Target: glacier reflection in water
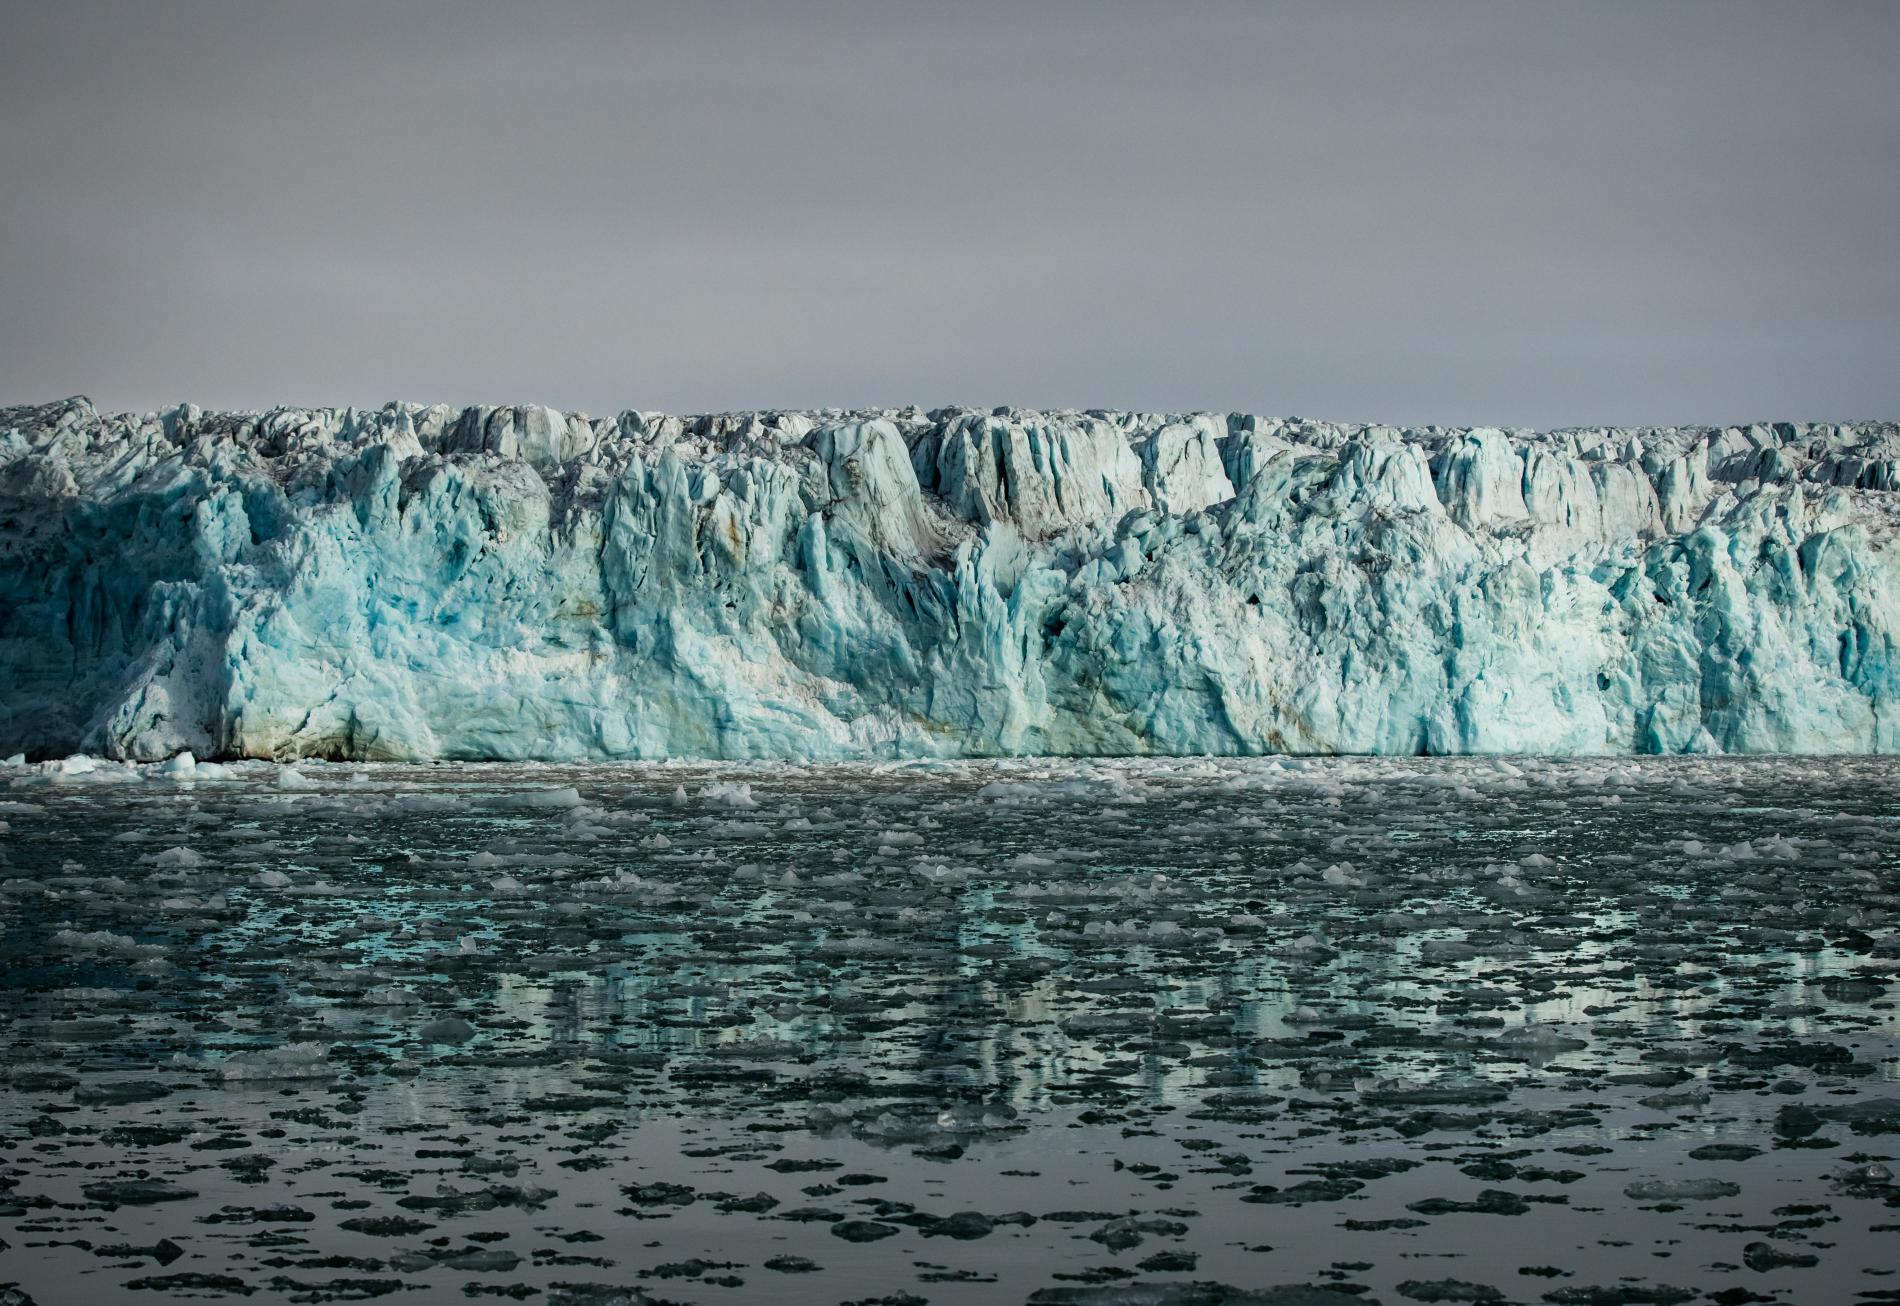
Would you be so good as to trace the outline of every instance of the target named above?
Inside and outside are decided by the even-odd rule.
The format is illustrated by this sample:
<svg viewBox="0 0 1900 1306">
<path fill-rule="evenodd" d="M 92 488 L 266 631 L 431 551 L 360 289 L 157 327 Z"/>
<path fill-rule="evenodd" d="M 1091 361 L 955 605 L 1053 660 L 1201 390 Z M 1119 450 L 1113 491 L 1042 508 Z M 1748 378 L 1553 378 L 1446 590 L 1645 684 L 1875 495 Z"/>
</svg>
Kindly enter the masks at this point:
<svg viewBox="0 0 1900 1306">
<path fill-rule="evenodd" d="M 239 1296 L 318 1301 L 413 1293 L 561 1302 L 924 1299 L 934 1302 L 1814 1301 L 1893 1291 L 1900 1188 L 1888 1176 L 1900 1124 L 1893 999 L 1900 767 L 1886 759 L 1024 761 L 853 766 L 41 766 L 2 771 L 6 969 L 0 1279 L 41 1303 Z"/>
</svg>

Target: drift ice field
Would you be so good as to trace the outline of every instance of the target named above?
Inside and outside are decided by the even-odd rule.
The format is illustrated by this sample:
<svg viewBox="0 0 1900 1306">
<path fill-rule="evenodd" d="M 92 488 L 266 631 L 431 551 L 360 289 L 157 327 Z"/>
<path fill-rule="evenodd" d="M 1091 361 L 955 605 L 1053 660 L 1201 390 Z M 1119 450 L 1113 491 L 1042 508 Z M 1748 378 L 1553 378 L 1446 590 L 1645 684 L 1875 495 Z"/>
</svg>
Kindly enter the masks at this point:
<svg viewBox="0 0 1900 1306">
<path fill-rule="evenodd" d="M 234 764 L 18 768 L 4 792 L 5 1087 L 0 1093 L 0 1278 L 36 1302 L 506 1300 L 592 1306 L 659 1302 L 1252 1306 L 1881 1302 L 1900 1290 L 1900 1044 L 1892 1011 L 1900 947 L 1900 774 L 1888 759 L 1166 759 L 719 765 Z"/>
<path fill-rule="evenodd" d="M 965 410 L 588 417 L 535 408 L 326 410 L 109 416 L 75 401 L 0 412 L 0 745 L 33 756 L 422 759 L 863 758 L 1027 755 L 1893 752 L 1900 743 L 1900 569 L 1900 428 L 1887 424 L 1530 432 L 1388 428 L 1227 416 Z"/>
</svg>

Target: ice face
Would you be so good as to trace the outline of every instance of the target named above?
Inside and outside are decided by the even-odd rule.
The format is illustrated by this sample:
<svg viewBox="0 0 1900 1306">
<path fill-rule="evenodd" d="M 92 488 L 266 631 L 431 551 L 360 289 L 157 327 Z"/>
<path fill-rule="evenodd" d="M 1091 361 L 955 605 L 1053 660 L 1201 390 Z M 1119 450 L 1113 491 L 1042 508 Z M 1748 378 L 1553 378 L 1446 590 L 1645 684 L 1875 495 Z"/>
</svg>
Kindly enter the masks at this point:
<svg viewBox="0 0 1900 1306">
<path fill-rule="evenodd" d="M 537 408 L 430 407 L 112 416 L 78 400 L 0 412 L 0 752 L 415 759 L 828 758 L 1033 754 L 1886 752 L 1898 747 L 1900 427 L 1886 424 L 1529 432 L 1387 428 L 1229 416 L 962 410 L 590 417 Z"/>
</svg>

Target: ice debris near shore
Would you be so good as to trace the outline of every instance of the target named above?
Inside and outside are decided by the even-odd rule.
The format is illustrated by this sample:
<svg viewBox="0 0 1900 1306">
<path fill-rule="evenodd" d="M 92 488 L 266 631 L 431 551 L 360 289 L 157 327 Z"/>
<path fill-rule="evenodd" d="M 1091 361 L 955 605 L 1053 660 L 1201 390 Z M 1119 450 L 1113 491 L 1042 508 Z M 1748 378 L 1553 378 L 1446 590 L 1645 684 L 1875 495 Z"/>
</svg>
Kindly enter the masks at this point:
<svg viewBox="0 0 1900 1306">
<path fill-rule="evenodd" d="M 0 411 L 0 752 L 398 759 L 813 758 L 1029 754 L 1893 751 L 1899 744 L 1900 426 L 1885 424 L 1515 432 L 1345 425 L 1244 416 L 954 410 L 588 417 L 538 408 L 420 408 L 105 415 L 80 400 Z"/>
</svg>

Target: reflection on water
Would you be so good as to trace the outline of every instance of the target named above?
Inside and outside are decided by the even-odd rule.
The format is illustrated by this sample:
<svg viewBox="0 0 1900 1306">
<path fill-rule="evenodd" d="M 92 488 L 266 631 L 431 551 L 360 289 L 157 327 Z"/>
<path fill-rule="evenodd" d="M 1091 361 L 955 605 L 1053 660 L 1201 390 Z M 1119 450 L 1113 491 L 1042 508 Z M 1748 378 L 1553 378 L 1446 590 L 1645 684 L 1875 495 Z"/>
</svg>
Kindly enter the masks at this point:
<svg viewBox="0 0 1900 1306">
<path fill-rule="evenodd" d="M 0 799 L 4 844 L 6 1076 L 0 1275 L 40 1302 L 247 1295 L 318 1301 L 410 1293 L 552 1301 L 925 1299 L 931 1301 L 1819 1301 L 1899 1290 L 1892 1155 L 1900 1124 L 1893 1000 L 1900 767 L 1881 760 L 1194 760 L 837 767 L 251 766 L 195 782 L 113 767 L 72 775 L 18 772 Z"/>
</svg>

